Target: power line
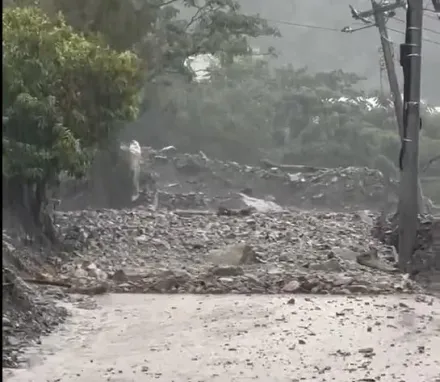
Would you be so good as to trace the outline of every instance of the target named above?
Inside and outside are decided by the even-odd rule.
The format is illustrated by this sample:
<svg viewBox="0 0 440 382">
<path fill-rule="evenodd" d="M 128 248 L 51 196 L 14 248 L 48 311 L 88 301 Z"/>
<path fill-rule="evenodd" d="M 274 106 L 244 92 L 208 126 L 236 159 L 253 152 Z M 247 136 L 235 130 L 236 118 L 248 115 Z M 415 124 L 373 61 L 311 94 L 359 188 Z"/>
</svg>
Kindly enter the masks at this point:
<svg viewBox="0 0 440 382">
<path fill-rule="evenodd" d="M 429 9 L 427 3 L 430 1 L 426 1 L 423 8 L 424 13 L 423 16 L 434 20 L 440 20 L 440 16 L 439 12 L 433 9 L 430 8 Z M 430 16 L 432 15 L 428 15 L 424 12 L 428 12 L 433 13 L 437 16 L 436 17 Z"/>
<path fill-rule="evenodd" d="M 318 30 L 329 31 L 341 33 L 352 33 L 357 30 L 352 30 L 345 28 L 343 30 L 336 28 L 315 25 L 298 23 L 281 20 L 269 19 L 263 18 L 268 22 L 284 25 L 296 27 L 306 28 Z M 429 43 L 440 46 L 440 42 L 439 42 L 425 38 L 423 38 L 423 41 Z M 397 33 L 405 34 L 405 32 L 390 28 L 389 29 Z M 439 31 L 432 31 L 435 33 L 440 35 Z M 426 29 L 427 31 L 431 31 L 430 29 Z"/>
<path fill-rule="evenodd" d="M 440 14 L 434 10 L 428 8 L 424 8 L 424 12 L 423 16 L 429 18 L 433 20 L 437 20 L 437 22 L 440 18 Z M 437 16 L 434 16 L 430 14 L 424 13 L 427 12 L 435 14 Z"/>
<path fill-rule="evenodd" d="M 429 19 L 438 21 L 440 20 L 440 16 L 437 16 L 437 17 L 426 14 L 424 14 L 424 17 L 429 18 Z M 427 10 L 430 11 L 432 10 Z M 433 12 L 436 13 L 438 12 Z"/>
<path fill-rule="evenodd" d="M 305 28 L 315 29 L 328 31 L 341 32 L 341 30 L 336 28 L 321 26 L 306 24 L 291 22 L 281 20 L 265 19 L 266 21 L 271 22 L 278 24 L 293 26 Z"/>
<path fill-rule="evenodd" d="M 428 31 L 432 33 L 440 35 L 440 31 L 438 31 L 428 28 L 423 27 L 424 32 L 425 31 Z M 406 21 L 405 21 L 401 19 L 396 17 L 393 17 L 389 19 L 394 20 L 404 24 L 406 24 Z"/>
<path fill-rule="evenodd" d="M 440 42 L 432 40 L 425 38 L 421 39 L 425 42 L 440 46 Z M 390 30 L 391 31 L 404 35 L 407 34 L 403 31 L 402 31 L 389 27 L 386 28 Z"/>
</svg>

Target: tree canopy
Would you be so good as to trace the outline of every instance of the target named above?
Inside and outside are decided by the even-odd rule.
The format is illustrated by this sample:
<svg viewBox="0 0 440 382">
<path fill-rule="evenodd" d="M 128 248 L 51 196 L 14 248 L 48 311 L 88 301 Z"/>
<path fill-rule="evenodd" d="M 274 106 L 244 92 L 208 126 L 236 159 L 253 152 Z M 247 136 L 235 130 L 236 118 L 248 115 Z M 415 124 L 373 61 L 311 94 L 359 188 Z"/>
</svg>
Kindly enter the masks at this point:
<svg viewBox="0 0 440 382">
<path fill-rule="evenodd" d="M 236 0 L 142 0 L 138 1 L 94 0 L 89 1 L 39 0 L 38 7 L 22 7 L 33 0 L 11 0 L 13 7 L 4 9 L 3 149 L 3 178 L 24 180 L 33 183 L 50 183 L 61 171 L 76 176 L 84 175 L 96 149 L 115 137 L 127 121 L 136 119 L 141 100 L 143 111 L 154 111 L 161 116 L 158 123 L 141 117 L 133 128 L 122 128 L 132 138 L 148 145 L 177 145 L 181 150 L 195 151 L 202 150 L 209 156 L 252 163 L 264 156 L 278 161 L 321 166 L 366 166 L 378 168 L 389 176 L 394 177 L 400 144 L 393 109 L 386 97 L 379 95 L 373 108 L 367 99 L 375 95 L 360 91 L 362 80 L 358 75 L 340 70 L 324 73 L 313 73 L 306 68 L 281 67 L 272 69 L 269 51 L 256 56 L 251 45 L 259 36 L 279 36 L 279 32 L 258 15 L 243 15 Z M 422 166 L 440 152 L 440 115 L 423 111 L 420 160 Z M 187 61 L 207 54 L 214 59 L 206 78 L 200 79 Z M 440 163 L 436 161 L 426 173 L 432 176 L 440 176 Z M 162 123 L 165 114 L 168 122 Z"/>
<path fill-rule="evenodd" d="M 60 15 L 51 19 L 36 7 L 4 8 L 3 20 L 3 178 L 12 189 L 8 196 L 19 199 L 23 205 L 21 189 L 26 185 L 37 190 L 40 195 L 37 205 L 44 202 L 44 191 L 63 171 L 75 176 L 82 176 L 85 172 L 95 149 L 109 140 L 120 126 L 119 122 L 131 120 L 136 117 L 139 104 L 139 94 L 143 75 L 138 57 L 132 52 L 116 52 L 97 38 L 87 38 L 73 30 Z"/>
<path fill-rule="evenodd" d="M 95 40 L 88 39 L 72 30 L 61 16 L 52 21 L 38 9 L 30 8 L 5 9 L 3 18 L 3 176 L 23 176 L 32 180 L 64 171 L 79 175 L 84 172 L 88 151 L 107 139 L 111 135 L 117 121 L 133 120 L 136 116 L 139 99 L 139 90 L 142 77 L 136 55 L 130 52 L 118 53 Z"/>
<path fill-rule="evenodd" d="M 185 62 L 188 57 L 201 54 L 220 54 L 225 61 L 231 61 L 233 56 L 250 53 L 249 39 L 267 35 L 279 35 L 278 30 L 268 25 L 267 21 L 257 15 L 247 15 L 241 12 L 240 3 L 235 0 L 151 0 L 129 1 L 107 0 L 81 0 L 73 2 L 68 0 L 40 0 L 40 5 L 46 12 L 53 13 L 60 11 L 65 15 L 67 22 L 75 28 L 87 34 L 98 34 L 113 48 L 117 50 L 129 49 L 135 52 L 148 63 L 150 79 L 166 74 L 184 74 L 191 77 Z"/>
<path fill-rule="evenodd" d="M 290 66 L 270 70 L 270 61 L 262 57 L 257 59 L 250 57 L 240 59 L 229 65 L 212 65 L 209 78 L 174 89 L 162 98 L 173 104 L 175 111 L 175 121 L 173 135 L 174 143 L 183 146 L 188 150 L 203 150 L 212 155 L 229 159 L 252 162 L 264 155 L 272 156 L 276 160 L 318 166 L 367 166 L 380 169 L 392 176 L 397 174 L 397 161 L 400 145 L 393 109 L 389 100 L 357 90 L 362 78 L 353 73 L 346 73 L 340 70 L 327 73 L 311 73 L 307 68 L 295 69 Z M 423 164 L 440 151 L 440 141 L 438 137 L 440 114 L 431 114 L 424 108 L 419 161 Z M 433 165 L 431 173 L 440 173 L 439 169 Z"/>
</svg>

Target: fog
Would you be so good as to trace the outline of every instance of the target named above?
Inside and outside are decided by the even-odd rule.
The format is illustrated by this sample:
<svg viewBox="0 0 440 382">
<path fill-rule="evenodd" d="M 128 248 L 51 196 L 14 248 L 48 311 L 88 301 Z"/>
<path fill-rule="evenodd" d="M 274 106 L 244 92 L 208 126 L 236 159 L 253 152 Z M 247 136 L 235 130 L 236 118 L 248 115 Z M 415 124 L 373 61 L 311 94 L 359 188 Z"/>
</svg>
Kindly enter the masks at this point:
<svg viewBox="0 0 440 382">
<path fill-rule="evenodd" d="M 279 0 L 272 1 L 259 0 L 240 0 L 245 13 L 258 13 L 264 18 L 270 20 L 272 25 L 277 26 L 283 36 L 279 38 L 258 38 L 253 44 L 263 49 L 271 46 L 275 47 L 279 57 L 274 61 L 277 65 L 291 63 L 295 66 L 308 66 L 311 70 L 322 71 L 330 71 L 336 69 L 355 72 L 368 78 L 364 83 L 365 88 L 379 88 L 380 84 L 379 56 L 378 51 L 380 44 L 379 34 L 377 28 L 373 27 L 352 33 L 344 33 L 339 31 L 346 26 L 350 26 L 355 29 L 363 24 L 352 19 L 349 7 L 350 3 L 358 10 L 366 10 L 371 9 L 371 2 L 367 0 Z M 422 98 L 426 99 L 431 103 L 440 105 L 440 38 L 440 20 L 432 13 L 426 11 L 423 20 L 424 28 L 422 81 Z M 394 44 L 395 51 L 396 69 L 401 80 L 401 68 L 399 64 L 399 44 L 404 41 L 405 24 L 396 20 L 388 21 L 389 35 Z M 304 24 L 333 29 L 333 31 L 288 25 L 281 22 Z M 405 9 L 397 10 L 396 19 L 405 20 Z M 432 9 L 432 1 L 425 1 L 427 7 Z M 383 80 L 387 90 L 386 74 L 384 72 Z M 390 29 L 403 32 L 398 33 Z"/>
</svg>

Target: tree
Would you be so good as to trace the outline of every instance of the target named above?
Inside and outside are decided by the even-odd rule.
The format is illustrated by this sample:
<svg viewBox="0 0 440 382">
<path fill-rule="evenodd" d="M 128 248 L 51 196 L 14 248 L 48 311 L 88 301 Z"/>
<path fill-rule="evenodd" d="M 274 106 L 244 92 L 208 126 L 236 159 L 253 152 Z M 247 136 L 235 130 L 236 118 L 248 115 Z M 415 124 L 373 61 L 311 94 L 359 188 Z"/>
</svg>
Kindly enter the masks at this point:
<svg viewBox="0 0 440 382">
<path fill-rule="evenodd" d="M 271 128 L 274 96 L 265 85 L 266 73 L 269 69 L 267 62 L 261 61 L 255 66 L 252 62 L 252 57 L 223 67 L 211 67 L 209 79 L 178 86 L 173 89 L 163 88 L 160 95 L 171 104 L 175 111 L 175 119 L 174 124 L 169 125 L 166 138 L 171 143 L 184 150 L 193 151 L 203 150 L 211 156 L 243 162 L 256 161 L 261 155 L 260 149 L 272 148 Z"/>
<path fill-rule="evenodd" d="M 306 68 L 295 69 L 289 66 L 271 70 L 269 60 L 247 56 L 235 58 L 232 64 L 223 65 L 214 59 L 207 78 L 168 90 L 163 88 L 161 97 L 174 106 L 175 120 L 160 131 L 163 137 L 162 144 L 174 144 L 183 150 L 196 152 L 200 150 L 214 157 L 242 162 L 255 163 L 265 154 L 275 161 L 323 167 L 362 166 L 380 169 L 386 177 L 397 179 L 398 173 L 397 162 L 400 146 L 393 109 L 389 100 L 376 98 L 355 89 L 361 79 L 357 74 L 338 71 L 326 73 L 312 73 Z M 436 136 L 440 122 L 440 114 L 429 114 L 429 107 L 423 110 L 423 123 L 420 154 L 421 166 L 440 151 L 440 142 Z M 440 176 L 439 166 L 440 162 L 435 162 L 429 169 L 429 176 Z M 433 197 L 439 194 L 433 185 L 427 193 Z"/>
<path fill-rule="evenodd" d="M 111 47 L 117 50 L 133 50 L 148 63 L 149 79 L 156 78 L 162 74 L 183 74 L 191 77 L 192 73 L 185 64 L 188 57 L 203 54 L 221 54 L 223 60 L 231 61 L 233 56 L 251 53 L 248 39 L 268 35 L 279 35 L 278 31 L 257 15 L 246 15 L 241 13 L 239 1 L 234 0 L 151 0 L 129 1 L 107 0 L 81 0 L 73 2 L 68 0 L 40 0 L 40 5 L 44 10 L 53 14 L 60 11 L 66 16 L 67 22 L 75 28 L 87 34 L 100 34 Z"/>
<path fill-rule="evenodd" d="M 241 12 L 239 1 L 235 0 L 147 0 L 131 1 L 103 0 L 37 0 L 40 7 L 52 17 L 61 11 L 65 15 L 67 23 L 87 35 L 95 36 L 97 34 L 113 48 L 119 51 L 129 49 L 135 52 L 147 66 L 148 71 L 144 84 L 141 111 L 154 116 L 165 113 L 173 120 L 175 111 L 168 98 L 164 94 L 163 87 L 174 88 L 184 86 L 192 81 L 195 74 L 187 64 L 190 58 L 199 55 L 214 54 L 224 62 L 231 62 L 236 56 L 253 54 L 249 41 L 260 36 L 279 36 L 278 30 L 270 26 L 266 20 L 256 15 L 246 15 Z M 143 125 L 138 124 L 124 129 L 122 139 L 129 140 L 135 138 L 148 144 L 161 142 L 160 136 L 165 132 L 157 131 L 151 124 Z M 14 3 L 21 4 L 36 0 L 8 0 Z M 273 54 L 272 48 L 265 54 Z"/>
<path fill-rule="evenodd" d="M 27 230 L 44 234 L 54 241 L 55 237 L 48 209 L 48 191 L 57 181 L 60 174 L 64 172 L 71 176 L 80 177 L 84 175 L 96 149 L 109 143 L 123 121 L 132 120 L 136 117 L 139 103 L 139 94 L 142 77 L 141 67 L 138 57 L 130 52 L 115 52 L 97 38 L 86 38 L 72 29 L 60 15 L 51 19 L 36 7 L 4 8 L 3 21 L 3 180 L 4 200 L 18 215 Z"/>
</svg>

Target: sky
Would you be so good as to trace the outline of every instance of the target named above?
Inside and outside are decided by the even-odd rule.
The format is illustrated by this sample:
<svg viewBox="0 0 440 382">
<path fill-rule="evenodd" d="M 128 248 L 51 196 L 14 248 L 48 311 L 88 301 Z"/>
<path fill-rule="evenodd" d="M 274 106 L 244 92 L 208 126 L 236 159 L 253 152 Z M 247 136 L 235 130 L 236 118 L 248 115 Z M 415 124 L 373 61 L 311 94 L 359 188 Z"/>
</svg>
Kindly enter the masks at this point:
<svg viewBox="0 0 440 382">
<path fill-rule="evenodd" d="M 251 14 L 259 13 L 261 17 L 268 19 L 269 23 L 280 30 L 282 37 L 278 38 L 271 37 L 258 39 L 252 43 L 262 49 L 273 46 L 279 54 L 274 64 L 280 65 L 290 63 L 298 67 L 306 66 L 315 71 L 329 71 L 337 69 L 355 72 L 368 78 L 362 85 L 367 89 L 380 88 L 379 52 L 380 40 L 378 30 L 374 27 L 351 33 L 339 32 L 343 27 L 350 26 L 354 29 L 362 24 L 351 19 L 350 4 L 360 11 L 371 9 L 371 1 L 366 0 L 240 0 L 244 13 Z M 422 52 L 422 97 L 432 104 L 440 105 L 440 20 L 431 12 L 426 11 L 423 20 L 424 26 Z M 404 41 L 405 19 L 405 9 L 397 12 L 396 19 L 388 21 L 389 36 L 394 44 L 396 68 L 402 86 L 402 70 L 399 63 L 399 44 Z M 383 72 L 384 90 L 388 91 L 387 75 Z M 432 1 L 424 0 L 427 7 L 432 9 Z M 310 27 L 303 27 L 291 24 L 302 24 Z"/>
</svg>

